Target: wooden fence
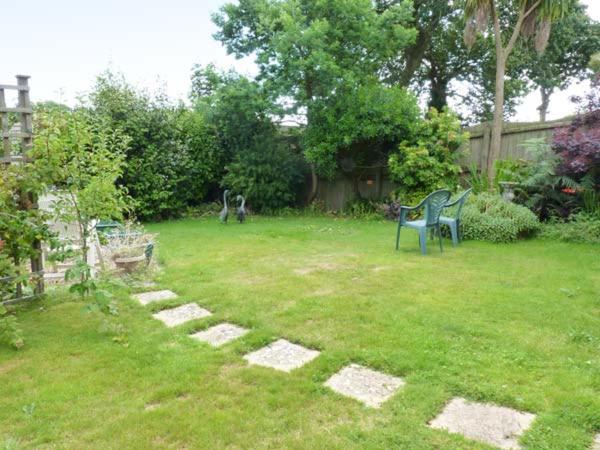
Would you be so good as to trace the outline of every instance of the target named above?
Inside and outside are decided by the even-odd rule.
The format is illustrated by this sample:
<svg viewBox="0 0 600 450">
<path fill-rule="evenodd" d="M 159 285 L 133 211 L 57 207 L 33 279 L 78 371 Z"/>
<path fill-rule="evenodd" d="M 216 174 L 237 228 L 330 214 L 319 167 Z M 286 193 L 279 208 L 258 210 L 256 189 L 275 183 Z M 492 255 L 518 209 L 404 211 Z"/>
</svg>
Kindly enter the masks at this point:
<svg viewBox="0 0 600 450">
<path fill-rule="evenodd" d="M 505 123 L 503 129 L 501 144 L 501 148 L 500 159 L 530 159 L 530 157 L 521 145 L 526 141 L 533 138 L 539 138 L 544 139 L 550 142 L 554 129 L 570 125 L 571 121 L 566 119 L 562 119 L 557 121 L 528 123 Z M 462 165 L 468 167 L 475 165 L 479 168 L 486 168 L 490 154 L 491 132 L 491 123 L 486 123 L 465 129 L 470 133 L 470 138 L 469 147 L 465 149 L 465 157 L 463 158 Z"/>
<path fill-rule="evenodd" d="M 554 129 L 567 126 L 571 123 L 570 118 L 542 123 L 505 123 L 502 136 L 501 151 L 500 159 L 531 159 L 521 144 L 532 138 L 541 138 L 550 142 Z M 466 129 L 470 134 L 470 140 L 464 149 L 465 155 L 460 164 L 466 169 L 474 165 L 481 169 L 485 169 L 488 162 L 491 138 L 491 123 L 485 123 L 480 125 Z M 352 182 L 340 174 L 333 180 L 319 179 L 316 198 L 323 202 L 328 209 L 339 210 L 355 197 Z M 389 177 L 385 167 L 364 172 L 358 185 L 358 190 L 363 198 L 378 200 L 383 198 L 398 187 Z M 311 184 L 308 179 L 307 184 Z"/>
</svg>

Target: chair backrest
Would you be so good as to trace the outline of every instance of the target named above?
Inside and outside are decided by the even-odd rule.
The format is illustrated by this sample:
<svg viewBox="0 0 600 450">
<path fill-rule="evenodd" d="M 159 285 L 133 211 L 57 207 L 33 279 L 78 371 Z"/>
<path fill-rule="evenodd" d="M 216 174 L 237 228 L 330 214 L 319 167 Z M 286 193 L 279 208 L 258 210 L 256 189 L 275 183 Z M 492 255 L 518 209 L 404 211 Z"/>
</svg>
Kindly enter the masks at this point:
<svg viewBox="0 0 600 450">
<path fill-rule="evenodd" d="M 430 194 L 423 200 L 424 212 L 424 217 L 427 226 L 436 225 L 439 221 L 439 219 L 443 209 L 448 201 L 451 195 L 450 191 L 446 190 L 439 190 Z"/>
<path fill-rule="evenodd" d="M 454 201 L 454 205 L 458 205 L 455 215 L 455 219 L 459 219 L 461 214 L 462 209 L 468 197 L 472 190 L 472 188 L 470 188 L 465 191 Z"/>
</svg>

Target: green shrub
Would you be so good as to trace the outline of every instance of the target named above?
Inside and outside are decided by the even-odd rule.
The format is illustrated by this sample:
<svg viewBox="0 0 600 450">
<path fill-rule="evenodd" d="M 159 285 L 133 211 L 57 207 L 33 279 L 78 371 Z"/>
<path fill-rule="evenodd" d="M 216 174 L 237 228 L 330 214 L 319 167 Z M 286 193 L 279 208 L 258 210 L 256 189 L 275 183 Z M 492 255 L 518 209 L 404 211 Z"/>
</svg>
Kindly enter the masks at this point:
<svg viewBox="0 0 600 450">
<path fill-rule="evenodd" d="M 399 146 L 397 151 L 389 157 L 389 168 L 392 179 L 400 184 L 403 192 L 415 192 L 428 193 L 441 188 L 453 188 L 457 185 L 460 168 L 458 161 L 461 154 L 460 149 L 462 145 L 468 138 L 468 133 L 461 133 L 461 123 L 455 114 L 447 110 L 439 112 L 432 107 L 427 118 L 417 126 L 416 138 L 409 141 L 403 141 Z"/>
<path fill-rule="evenodd" d="M 541 226 L 537 218 L 528 208 L 503 200 L 500 196 L 487 193 L 483 193 L 471 197 L 463 210 L 461 218 L 461 231 L 463 239 L 468 239 L 495 242 L 511 242 L 534 235 Z"/>
<path fill-rule="evenodd" d="M 131 139 L 125 154 L 126 162 L 120 183 L 124 185 L 135 202 L 135 212 L 138 217 L 146 221 L 180 216 L 187 207 L 196 205 L 204 200 L 209 189 L 216 184 L 222 175 L 225 162 L 218 144 L 215 128 L 201 112 L 191 112 L 182 104 L 174 104 L 159 92 L 154 95 L 139 91 L 128 84 L 122 77 L 107 73 L 98 78 L 90 97 L 91 112 L 102 121 L 107 130 L 120 130 Z"/>
<path fill-rule="evenodd" d="M 580 213 L 573 216 L 570 221 L 564 222 L 555 221 L 548 224 L 543 227 L 541 232 L 541 236 L 548 239 L 566 242 L 600 244 L 600 217 L 584 213 Z"/>
<path fill-rule="evenodd" d="M 348 202 L 344 207 L 342 213 L 343 215 L 357 219 L 364 219 L 368 220 L 373 219 L 381 219 L 381 204 L 367 199 L 356 199 Z"/>
<path fill-rule="evenodd" d="M 227 172 L 221 183 L 222 187 L 232 190 L 232 199 L 238 194 L 243 195 L 247 202 L 247 206 L 256 212 L 267 213 L 287 207 L 295 204 L 304 178 L 300 158 L 284 146 L 275 142 L 261 139 L 256 141 L 251 149 L 237 155 L 233 162 L 226 167 Z"/>
</svg>

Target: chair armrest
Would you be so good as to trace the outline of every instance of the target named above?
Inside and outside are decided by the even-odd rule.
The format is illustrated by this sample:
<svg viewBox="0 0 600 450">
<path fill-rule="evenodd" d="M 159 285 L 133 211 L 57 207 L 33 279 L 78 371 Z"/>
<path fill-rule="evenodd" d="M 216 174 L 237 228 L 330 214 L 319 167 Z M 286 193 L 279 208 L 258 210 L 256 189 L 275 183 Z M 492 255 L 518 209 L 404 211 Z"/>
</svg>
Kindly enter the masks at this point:
<svg viewBox="0 0 600 450">
<path fill-rule="evenodd" d="M 456 205 L 460 202 L 461 202 L 462 198 L 463 197 L 459 197 L 459 198 L 452 202 L 449 202 L 444 205 L 444 208 L 447 208 L 452 207 Z"/>
<path fill-rule="evenodd" d="M 418 210 L 419 209 L 423 206 L 423 202 L 418 205 L 413 207 L 405 206 L 400 206 L 400 210 L 399 219 L 400 224 L 404 224 L 406 221 L 409 212 Z"/>
</svg>

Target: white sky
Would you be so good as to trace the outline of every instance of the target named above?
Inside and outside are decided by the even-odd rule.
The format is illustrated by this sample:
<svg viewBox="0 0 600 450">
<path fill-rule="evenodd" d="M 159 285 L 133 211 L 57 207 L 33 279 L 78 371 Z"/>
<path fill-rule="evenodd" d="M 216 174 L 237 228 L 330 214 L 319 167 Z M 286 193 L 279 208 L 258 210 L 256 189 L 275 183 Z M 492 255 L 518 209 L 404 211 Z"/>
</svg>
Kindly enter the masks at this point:
<svg viewBox="0 0 600 450">
<path fill-rule="evenodd" d="M 3 2 L 0 20 L 0 83 L 12 83 L 16 74 L 31 74 L 32 101 L 51 100 L 72 103 L 77 95 L 89 90 L 98 74 L 108 68 L 124 73 L 128 81 L 141 87 L 155 88 L 162 85 L 172 98 L 187 98 L 192 65 L 214 63 L 222 69 L 233 68 L 248 76 L 257 72 L 250 59 L 239 60 L 227 55 L 223 47 L 211 37 L 216 30 L 209 16 L 228 0 L 114 0 L 92 1 L 70 0 L 30 0 L 24 4 L 17 1 Z M 573 111 L 568 96 L 585 91 L 585 83 L 552 97 L 549 118 L 561 117 Z M 537 120 L 538 114 L 539 95 L 534 93 L 526 98 L 517 115 L 517 120 Z M 600 0 L 581 0 L 589 6 L 588 12 L 595 20 L 600 20 Z"/>
</svg>

